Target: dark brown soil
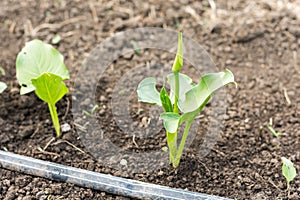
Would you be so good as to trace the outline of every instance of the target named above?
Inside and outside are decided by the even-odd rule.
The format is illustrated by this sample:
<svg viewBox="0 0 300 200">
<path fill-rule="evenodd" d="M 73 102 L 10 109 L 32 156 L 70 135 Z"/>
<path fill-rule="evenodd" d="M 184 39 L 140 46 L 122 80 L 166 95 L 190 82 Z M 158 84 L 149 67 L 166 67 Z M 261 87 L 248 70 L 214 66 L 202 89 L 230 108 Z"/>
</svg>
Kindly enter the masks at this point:
<svg viewBox="0 0 300 200">
<path fill-rule="evenodd" d="M 104 0 L 100 1 L 65 0 L 49 1 L 44 0 L 38 1 L 31 0 L 25 1 L 2 0 L 0 4 L 0 41 L 0 66 L 5 69 L 5 75 L 0 75 L 0 80 L 8 83 L 8 88 L 0 97 L 0 145 L 1 149 L 36 158 L 113 175 L 204 193 L 239 199 L 287 199 L 285 180 L 281 173 L 281 157 L 285 156 L 293 160 L 298 173 L 300 169 L 300 58 L 299 50 L 300 40 L 300 17 L 299 12 L 300 4 L 298 0 L 291 1 L 287 6 L 258 0 L 247 3 L 243 1 L 216 1 L 217 8 L 215 16 L 207 1 L 196 1 L 188 0 L 172 1 L 152 0 L 147 2 L 143 1 Z M 70 93 L 57 104 L 61 123 L 69 123 L 73 129 L 63 135 L 62 140 L 57 140 L 51 143 L 44 153 L 40 151 L 53 136 L 54 132 L 46 105 L 33 94 L 23 96 L 19 96 L 19 87 L 15 77 L 15 57 L 26 41 L 37 38 L 50 43 L 55 33 L 63 37 L 57 47 L 65 57 L 67 66 L 71 73 L 72 79 L 67 83 L 71 88 L 77 71 L 91 50 L 114 33 L 132 28 L 149 27 L 161 27 L 173 30 L 184 30 L 184 34 L 205 47 L 220 70 L 227 68 L 234 72 L 239 89 L 227 88 L 227 100 L 228 106 L 221 137 L 210 153 L 203 158 L 198 158 L 197 147 L 202 141 L 200 132 L 184 155 L 180 166 L 177 170 L 167 167 L 151 173 L 132 173 L 125 171 L 112 169 L 97 161 L 88 153 L 83 153 L 66 143 L 65 140 L 84 150 L 85 148 L 78 137 L 70 110 L 72 99 Z M 151 64 L 160 63 L 167 67 L 173 61 L 173 56 L 159 51 L 143 50 L 141 57 L 134 54 L 122 57 L 113 63 L 114 70 L 108 72 L 100 81 L 99 92 L 96 98 L 100 108 L 97 114 L 100 124 L 107 134 L 115 144 L 123 149 L 138 152 L 157 150 L 166 145 L 163 132 L 145 139 L 136 137 L 137 146 L 133 143 L 131 135 L 123 134 L 114 122 L 109 102 L 115 81 L 134 66 L 151 61 Z M 55 182 L 6 170 L 0 169 L 1 182 L 0 189 L 2 199 L 47 199 L 50 195 L 52 199 L 129 199 L 127 198 L 75 186 L 71 184 Z M 290 199 L 300 199 L 300 173 L 292 183 Z M 147 112 L 136 114 L 137 104 L 132 104 L 131 113 L 137 126 L 143 125 Z M 266 127 L 272 118 L 273 127 L 283 135 L 276 139 Z M 205 117 L 200 120 L 205 131 L 207 121 Z M 204 112 L 204 116 L 211 110 L 209 105 Z"/>
</svg>

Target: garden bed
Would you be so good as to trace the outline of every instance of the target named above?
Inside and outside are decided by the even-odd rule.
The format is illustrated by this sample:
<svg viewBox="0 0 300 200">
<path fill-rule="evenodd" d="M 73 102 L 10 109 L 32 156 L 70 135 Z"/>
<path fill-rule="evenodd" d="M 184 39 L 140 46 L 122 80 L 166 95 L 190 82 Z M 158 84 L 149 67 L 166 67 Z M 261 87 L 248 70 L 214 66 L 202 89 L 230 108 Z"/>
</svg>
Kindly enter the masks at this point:
<svg viewBox="0 0 300 200">
<path fill-rule="evenodd" d="M 281 156 L 291 158 L 300 172 L 300 68 L 299 64 L 300 26 L 300 15 L 292 10 L 297 7 L 285 8 L 265 2 L 257 1 L 247 4 L 237 1 L 225 4 L 216 0 L 218 10 L 218 21 L 213 20 L 213 14 L 207 2 L 181 1 L 151 1 L 147 2 L 115 1 L 90 2 L 84 1 L 55 1 L 51 4 L 46 1 L 28 1 L 16 4 L 12 1 L 4 0 L 0 3 L 1 39 L 0 49 L 1 55 L 0 64 L 5 70 L 5 75 L 0 76 L 7 84 L 8 88 L 0 97 L 0 149 L 40 159 L 121 177 L 209 194 L 238 199 L 265 199 L 286 198 L 285 180 L 281 173 Z M 90 51 L 114 33 L 132 28 L 148 26 L 162 27 L 174 30 L 183 29 L 186 36 L 195 40 L 209 52 L 219 69 L 229 68 L 235 75 L 238 89 L 227 89 L 227 111 L 220 139 L 207 156 L 199 159 L 197 149 L 203 140 L 200 132 L 184 155 L 180 167 L 175 170 L 168 166 L 150 173 L 132 173 L 111 168 L 96 160 L 87 152 L 81 152 L 86 149 L 78 137 L 70 108 L 74 100 L 70 93 L 57 104 L 61 123 L 69 123 L 72 128 L 60 139 L 52 142 L 45 151 L 40 151 L 54 137 L 54 131 L 46 105 L 33 94 L 23 96 L 19 96 L 19 87 L 15 77 L 15 61 L 17 53 L 29 39 L 38 38 L 50 43 L 56 33 L 63 38 L 56 47 L 65 57 L 67 66 L 71 73 L 71 80 L 67 83 L 71 88 L 77 72 Z M 136 152 L 146 152 L 160 149 L 167 144 L 163 132 L 144 139 L 136 138 L 134 143 L 131 135 L 126 135 L 117 127 L 112 115 L 110 102 L 115 83 L 124 74 L 135 66 L 147 63 L 154 65 L 160 63 L 167 67 L 173 60 L 173 55 L 161 51 L 146 49 L 140 57 L 133 52 L 116 60 L 100 80 L 96 100 L 100 108 L 97 113 L 97 118 L 107 137 L 120 148 Z M 60 183 L 1 169 L 0 173 L 1 181 L 0 189 L 3 199 L 43 199 L 51 195 L 51 199 L 125 199 L 127 198 L 64 183 Z M 300 195 L 300 181 L 299 174 L 291 184 L 291 199 L 298 199 Z M 136 114 L 132 111 L 132 116 L 137 126 L 145 124 L 143 118 L 148 117 L 146 112 Z M 274 128 L 283 133 L 278 139 L 265 127 L 271 120 Z M 205 117 L 199 120 L 205 131 L 208 121 Z M 204 117 L 210 110 L 210 106 L 204 110 Z M 294 5 L 300 6 L 300 1 L 293 1 Z M 131 111 L 137 110 L 134 103 Z M 84 104 L 89 104 L 88 99 Z"/>
</svg>

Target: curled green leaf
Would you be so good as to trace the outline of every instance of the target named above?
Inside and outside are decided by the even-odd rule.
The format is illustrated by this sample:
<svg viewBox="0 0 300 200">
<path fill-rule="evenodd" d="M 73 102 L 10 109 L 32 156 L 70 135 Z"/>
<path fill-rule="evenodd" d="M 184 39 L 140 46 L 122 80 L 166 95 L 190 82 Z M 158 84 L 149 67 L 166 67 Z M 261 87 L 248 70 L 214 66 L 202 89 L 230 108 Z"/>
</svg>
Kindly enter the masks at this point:
<svg viewBox="0 0 300 200">
<path fill-rule="evenodd" d="M 185 74 L 179 73 L 179 83 L 180 81 L 179 90 L 179 99 L 184 98 L 185 93 L 190 90 L 193 86 L 193 82 L 191 78 Z M 174 103 L 175 87 L 175 77 L 174 73 L 167 75 L 168 83 L 170 86 L 170 98 L 172 102 L 173 103 Z"/>
<path fill-rule="evenodd" d="M 157 90 L 155 86 L 156 84 L 155 78 L 151 77 L 147 78 L 146 78 L 140 82 L 137 89 L 138 99 L 139 102 L 143 102 L 152 104 L 156 104 L 160 106 L 162 106 L 162 104 L 160 98 L 160 94 Z"/>
<path fill-rule="evenodd" d="M 183 97 L 179 97 L 179 100 L 178 105 L 181 111 L 185 113 L 187 112 L 191 112 L 197 109 L 204 103 L 206 99 L 210 96 L 218 89 L 230 83 L 232 83 L 236 84 L 234 80 L 234 77 L 231 71 L 227 69 L 225 72 L 213 73 L 207 74 L 203 76 L 198 84 L 194 86 L 188 91 L 187 91 Z"/>
<path fill-rule="evenodd" d="M 160 119 L 162 119 L 164 124 L 165 129 L 170 133 L 175 133 L 177 130 L 178 129 L 181 116 L 179 114 L 171 112 L 165 112 L 160 115 Z"/>
</svg>

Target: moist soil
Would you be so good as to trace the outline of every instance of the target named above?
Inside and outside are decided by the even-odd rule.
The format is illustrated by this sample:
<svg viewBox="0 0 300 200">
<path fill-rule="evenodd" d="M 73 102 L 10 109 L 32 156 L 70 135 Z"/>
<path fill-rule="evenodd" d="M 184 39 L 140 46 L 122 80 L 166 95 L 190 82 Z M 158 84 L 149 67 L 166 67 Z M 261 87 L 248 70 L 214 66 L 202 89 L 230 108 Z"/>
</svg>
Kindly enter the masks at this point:
<svg viewBox="0 0 300 200">
<path fill-rule="evenodd" d="M 285 180 L 281 173 L 281 156 L 287 157 L 292 160 L 298 172 L 300 171 L 300 67 L 299 63 L 300 29 L 299 1 L 290 1 L 289 4 L 257 0 L 245 3 L 244 1 L 215 1 L 217 10 L 212 10 L 207 1 L 191 1 L 187 0 L 173 1 L 151 0 L 147 2 L 141 1 L 104 0 L 100 1 L 65 0 L 55 1 L 16 1 L 2 0 L 0 4 L 1 39 L 0 50 L 0 65 L 6 72 L 0 75 L 0 80 L 7 83 L 8 88 L 0 97 L 0 149 L 19 154 L 80 168 L 132 179 L 224 197 L 242 199 L 288 199 Z M 203 140 L 203 134 L 207 130 L 213 105 L 213 101 L 205 108 L 198 121 L 200 126 L 189 148 L 185 152 L 178 170 L 166 165 L 155 171 L 133 172 L 124 168 L 116 169 L 98 160 L 87 151 L 78 131 L 78 125 L 74 120 L 71 109 L 76 100 L 72 98 L 76 73 L 93 48 L 115 33 L 139 27 L 160 27 L 175 31 L 184 30 L 184 35 L 200 43 L 215 62 L 219 70 L 230 69 L 234 74 L 239 88 L 229 86 L 226 90 L 227 108 L 220 137 L 206 156 L 199 156 L 198 150 Z M 71 80 L 66 82 L 71 92 L 57 104 L 61 124 L 69 124 L 71 129 L 49 144 L 45 151 L 42 150 L 54 136 L 54 131 L 46 105 L 33 94 L 20 96 L 18 83 L 15 77 L 15 60 L 18 53 L 27 41 L 37 38 L 49 43 L 57 33 L 62 39 L 55 47 L 64 55 L 66 64 L 71 74 Z M 172 63 L 174 55 L 159 50 L 143 49 L 140 55 L 133 51 L 115 60 L 99 80 L 96 96 L 79 103 L 92 109 L 91 101 L 95 100 L 98 106 L 94 114 L 105 136 L 116 146 L 123 150 L 139 153 L 158 151 L 166 145 L 164 133 L 160 131 L 145 138 L 137 134 L 135 138 L 118 127 L 112 111 L 111 100 L 116 83 L 127 72 L 135 66 L 144 65 L 169 67 Z M 129 199 L 124 197 L 80 187 L 67 183 L 62 183 L 7 170 L 0 168 L 1 184 L 1 199 Z M 146 128 L 154 121 L 149 113 L 150 106 L 138 103 L 134 93 L 130 100 L 130 115 L 133 121 L 133 127 Z M 300 173 L 291 184 L 290 199 L 300 199 Z M 282 134 L 277 139 L 266 127 L 269 123 Z M 185 70 L 197 81 L 194 71 Z"/>
</svg>

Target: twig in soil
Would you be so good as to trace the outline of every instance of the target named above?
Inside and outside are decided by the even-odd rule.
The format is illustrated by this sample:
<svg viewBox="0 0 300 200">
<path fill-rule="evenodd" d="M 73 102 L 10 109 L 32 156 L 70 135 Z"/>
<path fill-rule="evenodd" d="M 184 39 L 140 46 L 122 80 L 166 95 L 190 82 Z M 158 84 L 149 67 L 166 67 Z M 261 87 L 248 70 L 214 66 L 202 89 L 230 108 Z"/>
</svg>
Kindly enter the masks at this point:
<svg viewBox="0 0 300 200">
<path fill-rule="evenodd" d="M 62 139 L 61 139 L 55 143 L 55 145 L 63 142 L 66 143 L 72 147 L 76 150 L 84 154 L 86 154 L 86 152 L 81 149 L 70 142 L 66 140 Z"/>
<path fill-rule="evenodd" d="M 298 68 L 297 52 L 295 51 L 293 51 L 293 55 L 294 67 L 296 71 L 300 74 L 300 68 Z"/>
<path fill-rule="evenodd" d="M 217 153 L 218 154 L 219 154 L 223 157 L 227 156 L 222 152 L 213 148 L 211 150 Z"/>
<path fill-rule="evenodd" d="M 38 147 L 37 150 L 41 152 L 39 153 L 41 153 L 53 156 L 60 157 L 60 155 L 56 153 L 43 150 L 41 147 Z"/>
<path fill-rule="evenodd" d="M 200 164 L 204 167 L 207 172 L 208 172 L 209 176 L 211 175 L 211 171 L 209 169 L 203 162 L 199 161 Z"/>
<path fill-rule="evenodd" d="M 132 141 L 134 145 L 138 148 L 139 148 L 139 147 L 135 140 L 135 135 L 133 135 Z"/>
<path fill-rule="evenodd" d="M 281 192 L 282 190 L 276 185 L 275 184 L 270 178 L 269 178 L 267 182 L 268 182 L 278 190 Z M 259 178 L 263 181 L 266 182 L 266 180 L 263 176 L 258 173 L 256 173 Z M 248 160 L 250 164 L 251 163 L 253 166 L 253 162 L 250 161 L 250 160 Z"/>
<path fill-rule="evenodd" d="M 68 53 L 70 60 L 73 61 L 75 57 L 74 58 L 74 54 L 72 50 L 69 50 Z"/>
<path fill-rule="evenodd" d="M 77 128 L 78 126 L 78 129 L 84 132 L 87 132 L 85 127 L 74 122 L 74 124 Z"/>
<path fill-rule="evenodd" d="M 113 26 L 110 32 L 111 35 L 116 32 L 116 31 L 122 27 L 125 27 L 131 24 L 133 24 L 141 20 L 141 16 L 137 16 L 132 18 L 131 18 L 127 20 L 125 20 L 121 23 L 118 23 Z"/>
<path fill-rule="evenodd" d="M 270 179 L 268 179 L 268 182 L 273 186 L 280 191 L 283 191 Z M 262 178 L 263 178 L 263 177 L 262 176 Z"/>
<path fill-rule="evenodd" d="M 196 21 L 198 23 L 202 22 L 201 21 L 201 18 L 192 7 L 188 6 L 185 8 L 185 12 L 186 12 L 192 16 Z"/>
<path fill-rule="evenodd" d="M 93 19 L 94 22 L 97 23 L 98 23 L 99 20 L 97 14 L 94 4 L 91 2 L 89 2 L 89 7 L 91 11 Z"/>
<path fill-rule="evenodd" d="M 52 138 L 51 139 L 48 143 L 47 143 L 43 149 L 44 152 L 49 146 L 56 138 L 54 137 Z"/>
<path fill-rule="evenodd" d="M 269 125 L 272 126 L 273 126 L 273 121 L 272 116 L 269 120 Z"/>
<path fill-rule="evenodd" d="M 16 22 L 14 21 L 13 21 L 10 26 L 9 31 L 9 33 L 13 33 L 16 26 Z"/>
<path fill-rule="evenodd" d="M 66 20 L 62 22 L 57 24 L 53 24 L 47 23 L 41 24 L 36 27 L 32 30 L 31 35 L 34 36 L 41 30 L 44 29 L 48 29 L 52 30 L 61 29 L 63 26 L 68 25 L 74 23 L 76 23 L 82 20 L 84 20 L 87 18 L 84 16 L 78 16 L 80 17 L 71 18 Z"/>
<path fill-rule="evenodd" d="M 217 16 L 217 12 L 216 5 L 214 1 L 215 0 L 208 0 L 210 6 L 212 10 L 211 19 L 214 20 L 215 20 Z"/>
<path fill-rule="evenodd" d="M 152 5 L 150 9 L 149 17 L 153 19 L 157 18 L 156 11 L 155 10 L 155 6 Z"/>
<path fill-rule="evenodd" d="M 25 35 L 29 36 L 32 32 L 33 29 L 32 24 L 30 20 L 27 20 L 25 24 L 24 23 L 24 27 Z"/>
<path fill-rule="evenodd" d="M 36 134 L 37 133 L 39 132 L 40 128 L 40 124 L 38 124 L 37 127 L 33 133 L 30 137 L 31 138 L 33 138 Z"/>
<path fill-rule="evenodd" d="M 66 97 L 67 102 L 67 106 L 66 111 L 63 117 L 61 118 L 64 120 L 65 120 L 68 114 L 70 107 L 70 100 L 67 98 Z"/>
<path fill-rule="evenodd" d="M 72 36 L 76 34 L 78 34 L 78 32 L 76 31 L 69 31 L 65 33 L 63 33 L 61 34 L 62 38 L 66 38 Z"/>
<path fill-rule="evenodd" d="M 291 101 L 287 93 L 287 90 L 284 86 L 283 90 L 285 99 L 286 99 L 288 105 L 292 104 L 291 103 Z"/>
<path fill-rule="evenodd" d="M 122 7 L 118 7 L 118 11 L 120 12 L 127 13 L 129 16 L 129 18 L 132 18 L 134 14 L 134 11 L 133 13 L 132 9 Z"/>
</svg>

